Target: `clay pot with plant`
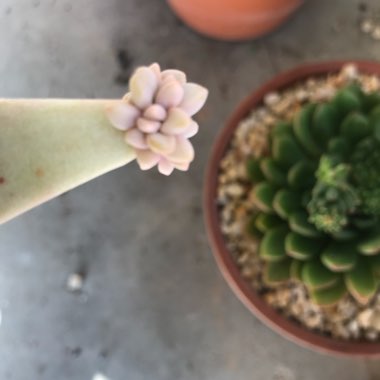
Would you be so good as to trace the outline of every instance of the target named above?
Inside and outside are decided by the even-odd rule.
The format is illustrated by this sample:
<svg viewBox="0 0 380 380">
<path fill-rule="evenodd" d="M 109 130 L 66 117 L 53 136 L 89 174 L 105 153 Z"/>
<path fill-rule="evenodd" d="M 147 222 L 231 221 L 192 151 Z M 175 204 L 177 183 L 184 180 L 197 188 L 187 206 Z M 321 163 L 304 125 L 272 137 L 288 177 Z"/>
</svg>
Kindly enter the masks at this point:
<svg viewBox="0 0 380 380">
<path fill-rule="evenodd" d="M 275 29 L 288 19 L 303 2 L 303 0 L 168 0 L 168 3 L 176 14 L 188 25 L 195 30 L 207 36 L 223 40 L 240 40 L 254 38 L 267 33 Z"/>
<path fill-rule="evenodd" d="M 343 62 L 301 67 L 278 77 L 255 93 L 234 114 L 215 147 L 211 161 L 206 189 L 206 212 L 209 235 L 220 267 L 233 288 L 252 311 L 270 325 L 294 340 L 320 350 L 343 354 L 380 355 L 380 315 L 380 95 L 379 64 L 359 63 L 347 66 L 340 72 Z"/>
</svg>

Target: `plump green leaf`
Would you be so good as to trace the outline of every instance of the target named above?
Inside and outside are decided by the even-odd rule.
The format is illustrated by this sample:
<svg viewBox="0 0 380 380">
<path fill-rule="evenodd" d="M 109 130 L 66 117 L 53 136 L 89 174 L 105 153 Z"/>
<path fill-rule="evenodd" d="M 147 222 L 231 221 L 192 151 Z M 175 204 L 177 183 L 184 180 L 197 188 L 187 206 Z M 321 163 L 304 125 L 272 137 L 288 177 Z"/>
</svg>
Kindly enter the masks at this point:
<svg viewBox="0 0 380 380">
<path fill-rule="evenodd" d="M 359 215 L 361 216 L 356 216 L 352 218 L 352 222 L 355 227 L 359 229 L 365 230 L 373 227 L 377 225 L 378 221 L 377 217 L 373 215 Z"/>
<path fill-rule="evenodd" d="M 363 97 L 362 103 L 363 105 L 363 109 L 365 112 L 369 112 L 373 109 L 378 106 L 380 106 L 380 93 L 376 92 L 372 92 L 374 93 L 366 94 Z"/>
<path fill-rule="evenodd" d="M 321 255 L 321 259 L 323 263 L 326 267 L 332 271 L 337 272 L 345 272 L 353 269 L 356 263 L 358 256 L 359 255 L 355 245 L 351 242 L 331 242 L 325 249 Z"/>
<path fill-rule="evenodd" d="M 358 112 L 352 112 L 346 116 L 342 123 L 340 127 L 340 134 L 352 143 L 355 143 L 367 136 L 371 133 L 371 129 L 369 121 L 367 117 L 362 114 Z"/>
<path fill-rule="evenodd" d="M 349 241 L 355 239 L 358 235 L 359 234 L 357 230 L 349 227 L 346 227 L 341 230 L 342 231 L 336 232 L 331 234 L 334 238 L 335 239 L 339 241 Z"/>
<path fill-rule="evenodd" d="M 257 215 L 253 215 L 249 220 L 246 227 L 247 233 L 255 239 L 258 240 L 262 238 L 263 234 L 257 229 L 256 224 Z"/>
<path fill-rule="evenodd" d="M 364 257 L 359 257 L 358 261 L 356 265 L 353 270 L 345 274 L 345 280 L 347 288 L 351 294 L 359 303 L 363 304 L 367 304 L 375 294 L 377 289 L 377 285 L 376 280 L 369 261 Z"/>
<path fill-rule="evenodd" d="M 260 232 L 265 233 L 269 230 L 280 225 L 283 225 L 284 223 L 276 214 L 259 213 L 255 220 L 255 225 L 256 227 Z"/>
<path fill-rule="evenodd" d="M 377 228 L 373 230 L 365 237 L 363 239 L 358 245 L 358 250 L 364 255 L 375 255 L 379 253 L 380 253 L 380 229 L 378 228 Z"/>
<path fill-rule="evenodd" d="M 260 168 L 266 179 L 270 182 L 278 186 L 282 186 L 286 184 L 287 180 L 287 174 L 272 158 L 266 157 L 261 160 Z"/>
<path fill-rule="evenodd" d="M 280 189 L 276 194 L 273 201 L 273 208 L 280 217 L 284 219 L 288 219 L 292 213 L 300 209 L 302 199 L 301 195 L 295 192 L 285 189 Z"/>
<path fill-rule="evenodd" d="M 343 280 L 339 280 L 336 284 L 331 287 L 326 289 L 312 290 L 310 292 L 310 296 L 313 302 L 319 306 L 326 307 L 333 306 L 347 294 L 347 289 L 345 284 Z"/>
<path fill-rule="evenodd" d="M 276 227 L 268 231 L 264 236 L 260 244 L 259 251 L 260 257 L 264 260 L 270 262 L 278 262 L 286 259 L 287 257 L 285 250 L 285 238 L 288 232 L 288 228 L 282 226 L 280 227 Z"/>
<path fill-rule="evenodd" d="M 292 124 L 288 122 L 280 122 L 272 129 L 271 133 L 272 139 L 273 137 L 284 136 L 291 136 L 293 135 Z"/>
<path fill-rule="evenodd" d="M 260 161 L 253 158 L 252 158 L 247 161 L 247 173 L 250 180 L 255 184 L 256 184 L 264 180 L 264 175 L 261 170 L 260 165 Z"/>
<path fill-rule="evenodd" d="M 375 113 L 370 116 L 370 125 L 372 129 L 373 134 L 378 141 L 380 141 L 380 111 L 379 113 Z"/>
<path fill-rule="evenodd" d="M 352 148 L 350 143 L 349 143 L 348 139 L 345 138 L 340 136 L 341 137 L 335 137 L 330 140 L 328 144 L 328 148 L 327 149 L 329 154 L 333 155 L 343 160 L 344 160 L 348 157 L 350 153 Z"/>
<path fill-rule="evenodd" d="M 338 114 L 336 108 L 332 105 L 328 103 L 317 104 L 313 117 L 312 126 L 312 131 L 313 135 L 320 145 L 326 147 L 328 143 L 333 137 L 337 132 L 339 123 L 339 119 Z"/>
<path fill-rule="evenodd" d="M 302 281 L 302 274 L 303 262 L 298 260 L 292 260 L 292 262 L 290 268 L 290 274 L 291 278 L 298 281 Z"/>
<path fill-rule="evenodd" d="M 376 276 L 380 276 L 380 254 L 372 256 L 371 256 L 366 259 L 368 260 L 370 267 L 371 265 L 372 270 L 375 275 Z"/>
<path fill-rule="evenodd" d="M 313 114 L 316 106 L 313 104 L 308 104 L 301 109 L 295 117 L 293 125 L 293 130 L 295 135 L 297 139 L 301 145 L 311 156 L 315 157 L 321 155 L 321 150 L 318 144 L 314 138 L 311 130 Z"/>
<path fill-rule="evenodd" d="M 310 260 L 315 257 L 320 253 L 324 243 L 322 239 L 314 239 L 302 236 L 291 231 L 286 237 L 285 242 L 285 249 L 288 255 L 293 258 L 304 261 Z"/>
<path fill-rule="evenodd" d="M 340 279 L 340 275 L 329 270 L 322 264 L 318 258 L 312 261 L 305 262 L 302 272 L 302 278 L 306 286 L 310 289 L 315 290 L 326 289 L 331 287 L 337 283 Z"/>
<path fill-rule="evenodd" d="M 339 91 L 333 100 L 333 105 L 335 105 L 341 117 L 355 110 L 361 110 L 361 100 L 359 96 L 355 92 L 348 88 L 346 88 Z"/>
<path fill-rule="evenodd" d="M 273 138 L 272 151 L 273 157 L 278 164 L 284 168 L 288 168 L 297 162 L 301 160 L 305 159 L 305 155 L 302 150 L 302 149 L 295 139 L 294 137 L 286 135 L 280 136 Z"/>
<path fill-rule="evenodd" d="M 264 269 L 264 282 L 270 284 L 277 284 L 281 283 L 290 279 L 290 271 L 291 259 L 286 259 L 280 262 L 267 262 Z"/>
<path fill-rule="evenodd" d="M 260 183 L 254 187 L 254 192 L 256 204 L 259 209 L 265 212 L 270 212 L 273 210 L 272 205 L 274 197 L 277 191 L 277 187 L 276 187 L 272 184 L 268 182 L 262 182 Z"/>
<path fill-rule="evenodd" d="M 308 221 L 308 214 L 303 210 L 299 211 L 297 211 L 292 214 L 289 219 L 289 223 L 291 230 L 301 235 L 302 236 L 314 238 L 312 237 L 319 237 L 322 235 L 315 227 L 315 226 Z"/>
<path fill-rule="evenodd" d="M 316 165 L 308 161 L 299 161 L 291 167 L 288 173 L 287 178 L 288 184 L 292 187 L 296 189 L 306 189 L 311 187 L 315 184 L 316 180 L 315 173 L 316 169 Z"/>
</svg>

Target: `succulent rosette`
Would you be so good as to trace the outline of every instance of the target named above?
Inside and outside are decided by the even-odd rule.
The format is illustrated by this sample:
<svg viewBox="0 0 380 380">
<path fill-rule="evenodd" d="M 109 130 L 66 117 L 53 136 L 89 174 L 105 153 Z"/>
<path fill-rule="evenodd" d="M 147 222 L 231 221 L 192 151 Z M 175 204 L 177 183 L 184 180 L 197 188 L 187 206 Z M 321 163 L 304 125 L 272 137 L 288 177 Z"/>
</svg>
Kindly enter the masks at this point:
<svg viewBox="0 0 380 380">
<path fill-rule="evenodd" d="M 189 139 L 198 132 L 199 126 L 192 118 L 204 105 L 208 96 L 208 90 L 200 85 L 187 82 L 186 74 L 178 70 L 161 70 L 159 64 L 155 63 L 150 66 L 138 68 L 132 76 L 129 82 L 129 88 L 130 92 L 126 94 L 122 101 L 108 110 L 108 116 L 114 127 L 125 132 L 125 142 L 135 149 L 138 166 L 143 170 L 151 169 L 157 165 L 159 172 L 165 175 L 169 175 L 176 169 L 186 172 L 194 158 L 194 149 Z"/>
</svg>

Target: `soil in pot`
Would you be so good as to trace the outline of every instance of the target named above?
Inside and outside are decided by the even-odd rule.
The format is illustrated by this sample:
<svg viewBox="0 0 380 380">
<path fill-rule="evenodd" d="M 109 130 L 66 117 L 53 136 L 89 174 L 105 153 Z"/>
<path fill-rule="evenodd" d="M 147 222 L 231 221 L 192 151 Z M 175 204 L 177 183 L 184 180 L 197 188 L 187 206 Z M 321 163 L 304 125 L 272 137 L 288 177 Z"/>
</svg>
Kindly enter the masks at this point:
<svg viewBox="0 0 380 380">
<path fill-rule="evenodd" d="M 308 329 L 321 334 L 344 340 L 360 340 L 377 341 L 380 337 L 380 294 L 379 290 L 365 306 L 349 294 L 330 307 L 321 307 L 311 300 L 309 293 L 303 283 L 295 280 L 287 280 L 275 285 L 268 283 L 264 275 L 265 264 L 258 252 L 260 241 L 247 231 L 250 219 L 259 209 L 251 180 L 248 175 L 246 165 L 252 156 L 261 157 L 267 153 L 270 133 L 280 120 L 292 120 L 305 103 L 314 102 L 324 102 L 333 98 L 338 90 L 353 83 L 359 84 L 365 93 L 379 92 L 380 88 L 380 81 L 377 76 L 360 73 L 354 65 L 347 65 L 340 73 L 309 79 L 277 93 L 269 93 L 265 98 L 264 105 L 260 108 L 252 110 L 251 114 L 238 125 L 229 148 L 220 164 L 217 201 L 219 206 L 221 228 L 228 248 L 235 260 L 243 277 L 265 301 L 283 315 Z"/>
</svg>

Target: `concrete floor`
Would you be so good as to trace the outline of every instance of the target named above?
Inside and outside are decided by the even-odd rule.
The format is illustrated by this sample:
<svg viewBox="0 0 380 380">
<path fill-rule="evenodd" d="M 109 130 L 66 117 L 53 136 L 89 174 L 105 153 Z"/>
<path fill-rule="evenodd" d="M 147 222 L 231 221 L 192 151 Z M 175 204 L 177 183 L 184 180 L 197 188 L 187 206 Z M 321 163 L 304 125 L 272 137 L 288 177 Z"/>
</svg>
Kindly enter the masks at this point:
<svg viewBox="0 0 380 380">
<path fill-rule="evenodd" d="M 97 179 L 5 225 L 0 228 L 0 308 L 2 315 L 0 330 L 0 379 L 91 380 L 97 371 L 114 380 L 228 380 L 232 379 L 273 380 L 374 380 L 380 378 L 380 365 L 373 361 L 339 359 L 320 355 L 296 346 L 266 328 L 242 306 L 229 289 L 219 274 L 207 244 L 202 220 L 201 197 L 203 170 L 215 136 L 238 101 L 250 91 L 279 71 L 306 61 L 342 58 L 380 59 L 380 44 L 359 32 L 358 21 L 362 14 L 357 0 L 309 0 L 302 10 L 284 27 L 277 32 L 258 41 L 236 44 L 216 42 L 196 35 L 181 24 L 173 15 L 162 0 L 2 0 L 0 6 L 0 94 L 5 97 L 119 97 L 126 91 L 125 81 L 134 66 L 158 60 L 164 67 L 178 67 L 187 71 L 191 79 L 206 84 L 211 91 L 208 107 L 200 116 L 202 131 L 196 138 L 197 159 L 190 172 L 165 178 L 153 172 L 142 173 L 133 164 Z M 83 292 L 78 294 L 69 293 L 65 287 L 66 278 L 75 271 L 84 271 L 87 275 Z M 369 12 L 380 12 L 379 0 L 364 0 Z"/>
</svg>

